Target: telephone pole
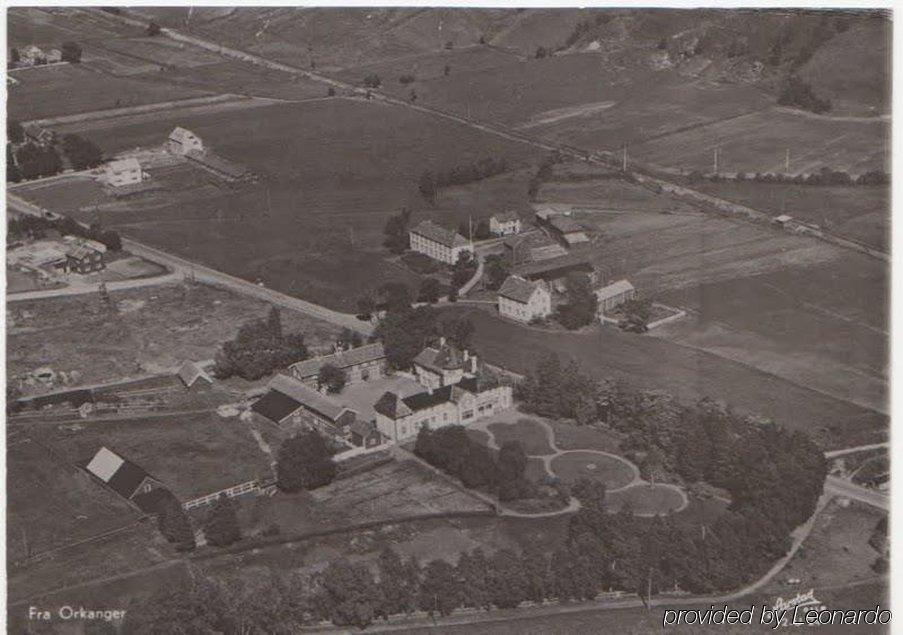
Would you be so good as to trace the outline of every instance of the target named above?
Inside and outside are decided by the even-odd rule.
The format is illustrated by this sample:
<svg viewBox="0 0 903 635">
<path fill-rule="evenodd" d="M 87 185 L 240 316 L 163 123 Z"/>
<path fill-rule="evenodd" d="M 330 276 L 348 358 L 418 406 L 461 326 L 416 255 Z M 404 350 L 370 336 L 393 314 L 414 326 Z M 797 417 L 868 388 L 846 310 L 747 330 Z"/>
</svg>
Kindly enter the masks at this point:
<svg viewBox="0 0 903 635">
<path fill-rule="evenodd" d="M 626 172 L 628 168 L 628 144 L 625 142 L 623 149 L 622 162 L 622 172 Z"/>
<path fill-rule="evenodd" d="M 788 175 L 790 172 L 790 151 L 788 147 L 785 152 L 785 171 Z"/>
<path fill-rule="evenodd" d="M 718 166 L 719 152 L 719 148 L 716 146 L 714 150 L 713 161 L 713 172 L 716 176 L 718 173 Z"/>
</svg>

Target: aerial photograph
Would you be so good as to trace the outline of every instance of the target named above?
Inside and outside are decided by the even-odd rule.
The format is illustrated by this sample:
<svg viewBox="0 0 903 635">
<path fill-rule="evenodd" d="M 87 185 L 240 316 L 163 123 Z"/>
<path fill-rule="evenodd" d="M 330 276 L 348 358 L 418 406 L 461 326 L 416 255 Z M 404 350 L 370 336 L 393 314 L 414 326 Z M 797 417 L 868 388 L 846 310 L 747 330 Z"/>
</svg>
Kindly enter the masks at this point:
<svg viewBox="0 0 903 635">
<path fill-rule="evenodd" d="M 16 635 L 245 635 L 383 632 L 463 634 L 744 633 L 818 625 L 822 633 L 890 633 L 890 349 L 892 11 L 888 8 L 689 8 L 457 6 L 145 5 L 122 0 L 120 6 L 6 6 L 6 625 Z"/>
</svg>

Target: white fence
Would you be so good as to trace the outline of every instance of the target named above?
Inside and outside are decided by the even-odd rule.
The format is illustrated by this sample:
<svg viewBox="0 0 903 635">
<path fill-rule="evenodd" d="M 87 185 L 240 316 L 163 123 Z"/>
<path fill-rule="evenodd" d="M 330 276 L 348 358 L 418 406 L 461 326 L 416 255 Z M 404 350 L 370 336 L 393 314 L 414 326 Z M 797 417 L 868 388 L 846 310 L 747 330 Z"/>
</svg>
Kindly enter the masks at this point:
<svg viewBox="0 0 903 635">
<path fill-rule="evenodd" d="M 259 481 L 253 480 L 224 489 L 183 503 L 183 509 L 188 510 L 213 503 L 223 494 L 228 498 L 234 498 L 249 493 L 261 493 Z"/>
</svg>

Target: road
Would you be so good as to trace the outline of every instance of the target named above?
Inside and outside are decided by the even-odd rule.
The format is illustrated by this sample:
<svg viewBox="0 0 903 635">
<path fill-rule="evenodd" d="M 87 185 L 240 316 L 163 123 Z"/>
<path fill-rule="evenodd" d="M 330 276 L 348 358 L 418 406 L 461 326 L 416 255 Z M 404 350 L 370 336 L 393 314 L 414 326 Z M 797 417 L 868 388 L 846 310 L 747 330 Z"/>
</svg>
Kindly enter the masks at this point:
<svg viewBox="0 0 903 635">
<path fill-rule="evenodd" d="M 7 294 L 6 299 L 8 303 L 31 300 L 36 300 L 57 297 L 97 293 L 101 283 L 95 283 L 85 284 L 79 283 L 60 288 L 29 291 Z M 104 283 L 108 292 L 168 284 L 176 284 L 184 280 L 184 275 L 179 273 L 171 273 L 148 278 L 143 278 L 119 281 L 113 281 Z"/>
<path fill-rule="evenodd" d="M 368 336 L 372 334 L 374 328 L 370 323 L 359 320 L 353 315 L 339 312 L 250 282 L 129 239 L 122 238 L 123 248 L 136 255 L 169 267 L 173 281 L 187 277 L 197 281 L 225 288 L 241 294 L 251 296 L 290 310 L 297 311 L 328 322 L 357 331 Z M 66 289 L 26 292 L 14 296 L 13 300 L 23 300 L 71 294 L 97 292 L 97 285 L 92 285 L 76 290 Z M 41 215 L 40 208 L 7 191 L 8 207 L 27 214 Z M 126 288 L 132 288 L 165 282 L 164 277 L 150 279 L 107 283 L 107 289 L 111 291 Z"/>
<path fill-rule="evenodd" d="M 851 499 L 888 511 L 890 506 L 890 501 L 887 493 L 878 491 L 861 486 L 848 480 L 833 476 L 828 476 L 825 483 L 825 492 Z"/>
</svg>

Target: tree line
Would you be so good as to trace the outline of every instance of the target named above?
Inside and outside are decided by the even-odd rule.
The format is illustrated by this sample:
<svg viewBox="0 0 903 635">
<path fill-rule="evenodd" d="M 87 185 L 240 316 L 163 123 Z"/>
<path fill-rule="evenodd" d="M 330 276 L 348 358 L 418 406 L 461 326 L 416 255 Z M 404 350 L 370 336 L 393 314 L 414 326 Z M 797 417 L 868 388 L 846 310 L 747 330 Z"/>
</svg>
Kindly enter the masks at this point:
<svg viewBox="0 0 903 635">
<path fill-rule="evenodd" d="M 15 239 L 22 239 L 29 238 L 36 239 L 43 238 L 48 230 L 54 230 L 64 235 L 71 235 L 100 242 L 112 251 L 118 251 L 122 249 L 121 236 L 115 230 L 106 230 L 99 224 L 92 224 L 87 228 L 68 216 L 52 219 L 40 216 L 23 215 L 18 217 L 8 219 L 8 236 Z"/>
<path fill-rule="evenodd" d="M 6 179 L 8 183 L 56 175 L 64 170 L 64 156 L 75 170 L 91 169 L 100 165 L 104 158 L 103 152 L 94 142 L 75 134 L 64 134 L 58 147 L 55 133 L 50 144 L 43 144 L 28 140 L 20 122 L 11 119 L 7 123 L 8 142 L 7 147 L 7 168 Z"/>
<path fill-rule="evenodd" d="M 749 173 L 740 172 L 732 179 L 720 174 L 704 175 L 698 171 L 691 172 L 687 179 L 691 182 L 698 182 L 704 179 L 714 182 L 729 181 L 741 182 L 748 181 L 760 183 L 773 183 L 816 186 L 867 186 L 890 185 L 890 175 L 882 170 L 870 170 L 855 177 L 842 170 L 835 170 L 825 165 L 817 173 L 792 175 L 769 173 Z"/>
<path fill-rule="evenodd" d="M 284 333 L 280 313 L 276 307 L 272 307 L 266 319 L 253 320 L 241 326 L 233 339 L 224 343 L 215 356 L 214 375 L 219 378 L 225 379 L 236 375 L 247 380 L 256 380 L 309 357 L 302 333 Z"/>
<path fill-rule="evenodd" d="M 427 170 L 422 173 L 418 182 L 418 189 L 424 199 L 433 204 L 439 192 L 443 188 L 456 185 L 462 185 L 485 179 L 506 172 L 509 168 L 507 161 L 503 158 L 486 157 L 469 164 L 454 167 L 446 171 L 434 172 Z"/>
</svg>

